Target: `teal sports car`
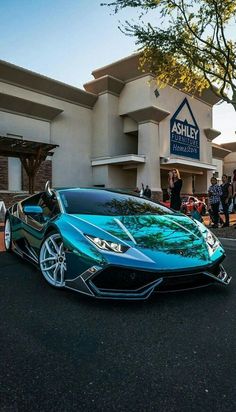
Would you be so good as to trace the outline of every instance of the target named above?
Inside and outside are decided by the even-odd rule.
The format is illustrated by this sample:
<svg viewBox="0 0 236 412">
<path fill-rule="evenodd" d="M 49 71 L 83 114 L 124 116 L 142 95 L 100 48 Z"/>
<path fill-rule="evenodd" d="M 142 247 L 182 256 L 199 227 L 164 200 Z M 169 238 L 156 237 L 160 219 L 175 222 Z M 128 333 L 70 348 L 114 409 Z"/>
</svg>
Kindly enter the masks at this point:
<svg viewBox="0 0 236 412">
<path fill-rule="evenodd" d="M 22 257 L 35 263 L 48 283 L 57 288 L 68 288 L 96 298 L 145 300 L 154 292 L 176 291 L 202 287 L 214 283 L 228 285 L 231 279 L 227 274 L 222 265 L 225 253 L 218 239 L 203 224 L 158 203 L 131 193 L 125 193 L 115 190 L 92 188 L 69 188 L 53 189 L 47 184 L 45 190 L 16 203 L 7 210 L 5 221 L 5 231 L 4 235 L 6 252 L 14 251 Z"/>
</svg>

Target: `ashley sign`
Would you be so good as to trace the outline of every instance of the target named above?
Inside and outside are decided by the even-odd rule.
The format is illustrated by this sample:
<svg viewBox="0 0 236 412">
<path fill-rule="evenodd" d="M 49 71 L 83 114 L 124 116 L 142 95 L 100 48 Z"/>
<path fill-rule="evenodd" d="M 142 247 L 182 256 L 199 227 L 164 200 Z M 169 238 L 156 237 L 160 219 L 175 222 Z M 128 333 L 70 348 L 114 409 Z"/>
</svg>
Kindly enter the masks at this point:
<svg viewBox="0 0 236 412">
<path fill-rule="evenodd" d="M 173 116 L 170 121 L 170 153 L 176 155 L 199 159 L 200 153 L 199 154 L 200 138 L 200 132 L 186 97 Z"/>
</svg>

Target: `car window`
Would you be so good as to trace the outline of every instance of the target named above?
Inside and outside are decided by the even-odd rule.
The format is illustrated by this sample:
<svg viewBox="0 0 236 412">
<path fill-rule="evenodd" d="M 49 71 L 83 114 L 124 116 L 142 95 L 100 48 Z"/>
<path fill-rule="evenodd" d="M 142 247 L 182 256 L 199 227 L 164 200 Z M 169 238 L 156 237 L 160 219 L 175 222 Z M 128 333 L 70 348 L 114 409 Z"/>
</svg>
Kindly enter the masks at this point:
<svg viewBox="0 0 236 412">
<path fill-rule="evenodd" d="M 82 214 L 105 215 L 119 216 L 126 215 L 137 215 L 156 214 L 160 215 L 167 214 L 171 214 L 175 213 L 163 205 L 137 196 L 124 193 L 119 193 L 107 190 L 85 189 L 78 189 L 76 190 L 63 190 L 59 192 L 63 204 L 66 212 L 70 214 Z"/>
<path fill-rule="evenodd" d="M 59 213 L 60 211 L 60 209 L 57 200 L 53 195 L 53 197 L 49 197 L 46 193 L 43 193 L 41 197 L 39 198 L 38 205 L 42 207 L 43 211 L 43 215 L 45 219 L 49 219 L 53 217 Z"/>
<path fill-rule="evenodd" d="M 21 202 L 22 207 L 29 205 L 36 206 L 34 205 L 38 205 L 38 204 L 40 197 L 41 199 L 42 193 L 38 193 L 38 194 L 31 196 L 27 198 Z"/>
<path fill-rule="evenodd" d="M 60 213 L 60 210 L 57 199 L 53 196 L 54 197 L 49 197 L 43 192 L 44 193 L 41 192 L 26 199 L 21 203 L 22 207 L 30 205 L 33 206 L 41 206 L 43 210 L 43 215 L 41 214 L 37 214 L 27 215 L 27 220 L 28 224 L 34 226 L 34 221 L 41 225 L 45 223 L 48 220 Z"/>
</svg>

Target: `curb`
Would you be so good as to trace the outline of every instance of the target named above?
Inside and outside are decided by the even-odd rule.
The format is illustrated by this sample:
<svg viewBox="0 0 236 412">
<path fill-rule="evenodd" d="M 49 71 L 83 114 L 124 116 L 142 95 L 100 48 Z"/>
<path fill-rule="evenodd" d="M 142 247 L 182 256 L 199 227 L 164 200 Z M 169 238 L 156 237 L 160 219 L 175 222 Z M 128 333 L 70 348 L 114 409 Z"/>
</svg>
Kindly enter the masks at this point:
<svg viewBox="0 0 236 412">
<path fill-rule="evenodd" d="M 229 240 L 230 241 L 236 241 L 236 239 L 232 238 L 222 238 L 218 237 L 219 240 L 222 241 L 220 240 L 227 241 Z"/>
<path fill-rule="evenodd" d="M 219 238 L 219 240 L 222 244 L 225 249 L 227 248 L 227 249 L 231 251 L 235 251 L 236 249 L 236 239 L 228 238 Z"/>
</svg>

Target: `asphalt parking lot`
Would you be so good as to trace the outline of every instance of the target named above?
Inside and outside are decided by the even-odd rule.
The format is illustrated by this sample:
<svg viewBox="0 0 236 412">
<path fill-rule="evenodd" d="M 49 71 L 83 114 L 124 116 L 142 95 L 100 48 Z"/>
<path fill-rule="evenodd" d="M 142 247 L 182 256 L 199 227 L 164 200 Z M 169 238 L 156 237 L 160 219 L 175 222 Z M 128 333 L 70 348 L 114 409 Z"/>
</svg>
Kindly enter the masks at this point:
<svg viewBox="0 0 236 412">
<path fill-rule="evenodd" d="M 200 412 L 234 412 L 236 408 L 235 394 L 236 390 L 236 295 L 234 278 L 228 288 L 215 286 L 184 293 L 157 295 L 145 302 L 121 302 L 93 300 L 67 290 L 58 291 L 47 285 L 35 267 L 23 261 L 16 256 L 0 252 L 0 291 L 1 295 L 0 320 L 1 349 L 0 354 L 0 411 L 117 411 Z M 227 271 L 233 274 L 236 263 L 234 240 L 226 240 L 227 257 L 225 263 Z"/>
</svg>

